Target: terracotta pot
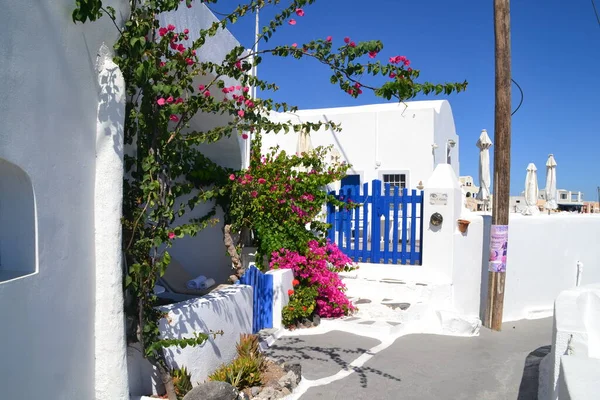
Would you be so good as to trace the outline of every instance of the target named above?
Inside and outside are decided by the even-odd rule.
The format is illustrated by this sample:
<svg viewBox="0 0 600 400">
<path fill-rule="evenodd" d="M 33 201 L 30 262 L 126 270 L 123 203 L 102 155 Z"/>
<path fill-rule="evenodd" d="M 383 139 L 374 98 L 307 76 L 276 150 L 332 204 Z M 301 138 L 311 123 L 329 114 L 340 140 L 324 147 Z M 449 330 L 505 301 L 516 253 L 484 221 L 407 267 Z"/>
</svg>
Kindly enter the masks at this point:
<svg viewBox="0 0 600 400">
<path fill-rule="evenodd" d="M 461 233 L 465 233 L 467 230 L 470 223 L 470 221 L 462 219 L 460 219 L 456 222 L 458 222 L 458 226 L 459 230 Z"/>
</svg>

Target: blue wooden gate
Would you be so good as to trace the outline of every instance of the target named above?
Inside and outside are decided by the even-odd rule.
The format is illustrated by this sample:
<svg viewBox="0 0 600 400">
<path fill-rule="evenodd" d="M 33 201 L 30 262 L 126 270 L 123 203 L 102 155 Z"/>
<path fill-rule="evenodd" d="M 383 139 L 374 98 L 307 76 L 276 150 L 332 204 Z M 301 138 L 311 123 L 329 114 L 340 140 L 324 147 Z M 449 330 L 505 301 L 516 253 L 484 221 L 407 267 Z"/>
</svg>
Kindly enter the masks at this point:
<svg viewBox="0 0 600 400">
<path fill-rule="evenodd" d="M 250 266 L 240 279 L 239 283 L 252 286 L 253 290 L 253 333 L 257 333 L 262 329 L 273 327 L 273 275 L 264 274 L 254 266 Z"/>
<path fill-rule="evenodd" d="M 337 244 L 341 251 L 356 262 L 384 264 L 421 264 L 422 259 L 423 215 L 423 191 L 401 189 L 387 183 L 382 187 L 381 180 L 373 180 L 370 192 L 368 182 L 361 186 L 343 186 L 338 193 L 329 192 L 339 200 L 349 203 L 357 203 L 362 206 L 352 209 L 328 204 L 327 223 L 331 225 L 328 234 L 328 238 Z"/>
</svg>

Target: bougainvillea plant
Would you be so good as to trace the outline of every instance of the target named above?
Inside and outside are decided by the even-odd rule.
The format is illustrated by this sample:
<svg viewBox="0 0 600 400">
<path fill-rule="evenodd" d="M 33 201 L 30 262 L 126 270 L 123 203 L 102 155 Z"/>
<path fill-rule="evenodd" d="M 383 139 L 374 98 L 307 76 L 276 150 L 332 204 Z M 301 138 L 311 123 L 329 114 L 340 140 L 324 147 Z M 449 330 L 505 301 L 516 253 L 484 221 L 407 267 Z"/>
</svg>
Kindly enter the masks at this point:
<svg viewBox="0 0 600 400">
<path fill-rule="evenodd" d="M 308 250 L 303 254 L 285 249 L 280 250 L 272 254 L 270 266 L 275 269 L 280 268 L 293 270 L 299 288 L 310 287 L 316 288 L 315 299 L 315 311 L 319 316 L 327 318 L 332 317 L 339 317 L 350 314 L 355 308 L 345 294 L 346 288 L 338 273 L 352 271 L 356 266 L 349 257 L 342 253 L 334 243 L 326 242 L 322 243 L 314 239 L 308 242 Z M 307 316 L 289 313 L 289 308 L 296 309 L 294 294 L 290 297 L 290 302 L 284 310 L 284 314 L 288 313 L 292 319 L 287 319 L 287 324 L 291 325 L 298 320 L 293 318 L 303 318 Z"/>
<path fill-rule="evenodd" d="M 466 83 L 446 84 L 416 83 L 420 71 L 411 69 L 406 57 L 394 56 L 383 62 L 377 59 L 384 45 L 378 40 L 357 43 L 349 39 L 334 41 L 332 37 L 313 40 L 303 45 L 266 46 L 257 54 L 240 45 L 233 47 L 220 63 L 198 58 L 207 40 L 241 18 L 266 7 L 277 6 L 280 11 L 262 28 L 260 40 L 266 42 L 282 27 L 293 28 L 306 13 L 304 8 L 316 0 L 283 0 L 246 0 L 218 21 L 194 33 L 184 26 L 161 26 L 158 15 L 186 6 L 194 13 L 197 7 L 209 7 L 219 0 L 129 0 L 130 14 L 125 18 L 99 0 L 75 0 L 76 7 L 72 15 L 75 22 L 94 21 L 106 14 L 121 35 L 114 46 L 115 60 L 125 77 L 127 98 L 124 128 L 125 143 L 130 149 L 125 161 L 123 212 L 124 250 L 128 265 L 125 284 L 130 300 L 126 311 L 131 326 L 130 339 L 139 341 L 147 358 L 158 368 L 170 399 L 177 398 L 166 366 L 158 326 L 161 315 L 154 307 L 157 300 L 153 292 L 157 277 L 164 273 L 170 262 L 168 250 L 174 240 L 196 235 L 198 231 L 215 222 L 216 206 L 215 199 L 223 198 L 227 173 L 199 150 L 198 144 L 213 142 L 232 134 L 247 137 L 248 132 L 314 131 L 324 127 L 336 129 L 335 124 L 325 122 L 294 124 L 273 122 L 268 117 L 270 111 L 289 111 L 297 108 L 265 98 L 251 98 L 249 89 L 254 86 L 262 91 L 276 90 L 277 86 L 250 74 L 251 64 L 258 65 L 266 55 L 314 60 L 331 70 L 331 81 L 354 98 L 367 89 L 383 98 L 403 101 L 419 94 L 459 92 L 466 88 Z M 223 124 L 206 130 L 194 130 L 191 122 L 196 116 L 209 114 L 227 117 Z M 202 218 L 185 218 L 186 214 L 197 205 L 206 203 L 215 206 Z M 387 79 L 380 86 L 369 82 L 369 76 Z M 198 343 L 206 337 L 198 336 Z M 167 345 L 177 345 L 175 340 Z"/>
</svg>

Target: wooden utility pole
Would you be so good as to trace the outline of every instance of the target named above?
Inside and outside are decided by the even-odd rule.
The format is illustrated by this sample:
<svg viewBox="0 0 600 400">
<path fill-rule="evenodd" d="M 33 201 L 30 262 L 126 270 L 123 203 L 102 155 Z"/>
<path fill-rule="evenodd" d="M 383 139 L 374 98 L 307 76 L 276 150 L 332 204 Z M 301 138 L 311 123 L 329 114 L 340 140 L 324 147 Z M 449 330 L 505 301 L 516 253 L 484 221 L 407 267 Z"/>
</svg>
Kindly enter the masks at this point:
<svg viewBox="0 0 600 400">
<path fill-rule="evenodd" d="M 492 218 L 492 228 L 490 238 L 490 255 L 488 269 L 488 298 L 484 326 L 497 331 L 501 330 L 503 311 L 508 233 L 510 182 L 511 123 L 511 59 L 510 36 L 510 7 L 509 0 L 494 0 L 495 59 L 495 120 L 494 141 L 495 145 L 494 156 L 494 182 Z"/>
</svg>

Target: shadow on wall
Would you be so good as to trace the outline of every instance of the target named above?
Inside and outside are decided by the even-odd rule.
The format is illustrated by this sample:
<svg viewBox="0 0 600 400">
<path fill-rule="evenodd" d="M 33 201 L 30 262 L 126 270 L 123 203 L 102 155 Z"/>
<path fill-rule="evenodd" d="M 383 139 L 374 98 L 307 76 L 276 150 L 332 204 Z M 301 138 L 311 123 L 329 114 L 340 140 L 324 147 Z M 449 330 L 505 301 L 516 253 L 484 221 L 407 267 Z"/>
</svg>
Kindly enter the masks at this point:
<svg viewBox="0 0 600 400">
<path fill-rule="evenodd" d="M 483 223 L 483 233 L 482 250 L 481 269 L 480 292 L 480 311 L 479 316 L 482 321 L 484 320 L 487 303 L 488 289 L 488 269 L 489 255 L 490 235 L 492 218 L 491 215 L 482 215 Z"/>
</svg>

